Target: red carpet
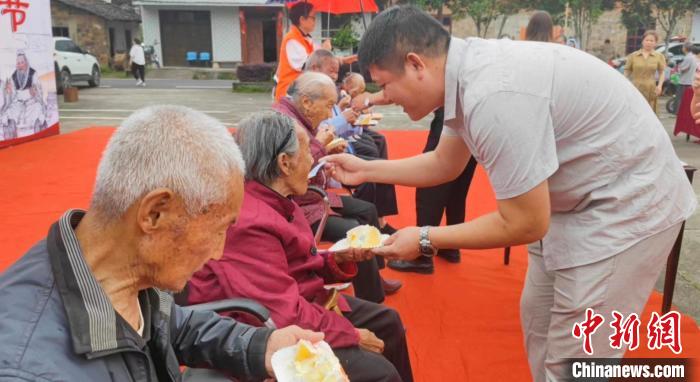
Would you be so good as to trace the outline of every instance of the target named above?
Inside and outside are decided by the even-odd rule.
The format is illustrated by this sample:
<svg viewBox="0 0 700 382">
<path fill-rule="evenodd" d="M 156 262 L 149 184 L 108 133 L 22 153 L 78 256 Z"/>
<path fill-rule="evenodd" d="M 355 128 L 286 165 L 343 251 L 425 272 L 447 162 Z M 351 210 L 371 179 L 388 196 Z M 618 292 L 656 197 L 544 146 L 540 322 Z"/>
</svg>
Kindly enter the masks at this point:
<svg viewBox="0 0 700 382">
<path fill-rule="evenodd" d="M 519 322 L 519 298 L 527 263 L 523 247 L 513 249 L 510 266 L 503 265 L 502 250 L 464 251 L 462 264 L 452 265 L 438 259 L 434 276 L 406 274 L 385 270 L 385 276 L 402 279 L 405 287 L 396 295 L 389 297 L 387 303 L 399 310 L 408 329 L 409 344 L 416 380 L 421 382 L 484 381 L 526 381 L 530 379 Z M 105 128 L 92 128 L 0 150 L 0 236 L 0 271 L 5 269 L 34 244 L 45 236 L 49 226 L 68 208 L 88 206 L 97 164 L 105 144 L 113 130 Z M 469 219 L 495 209 L 495 201 L 484 173 L 479 169 L 470 190 L 467 206 Z M 425 141 L 426 132 L 388 132 L 392 157 L 396 158 L 419 153 Z M 683 316 L 682 327 L 683 358 L 700 359 L 700 331 L 693 319 Z M 414 194 L 413 189 L 398 187 L 401 215 L 390 219 L 395 228 L 415 224 Z M 641 340 L 646 338 L 645 326 L 651 311 L 660 309 L 661 295 L 653 293 L 642 320 Z M 634 352 L 633 357 L 673 357 L 670 351 L 651 351 L 644 349 Z M 700 371 L 696 365 L 694 372 L 697 381 Z"/>
</svg>

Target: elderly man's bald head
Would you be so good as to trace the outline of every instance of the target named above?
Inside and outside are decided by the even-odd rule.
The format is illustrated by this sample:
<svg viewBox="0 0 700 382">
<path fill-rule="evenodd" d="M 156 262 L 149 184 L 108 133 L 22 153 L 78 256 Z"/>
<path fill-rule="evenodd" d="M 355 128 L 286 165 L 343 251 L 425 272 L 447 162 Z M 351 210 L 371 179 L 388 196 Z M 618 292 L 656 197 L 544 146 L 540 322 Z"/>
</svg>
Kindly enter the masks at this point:
<svg viewBox="0 0 700 382">
<path fill-rule="evenodd" d="M 202 113 L 183 106 L 151 106 L 137 111 L 127 118 L 115 132 L 106 148 L 99 165 L 91 207 L 107 219 L 116 219 L 122 216 L 130 206 L 150 191 L 160 188 L 171 189 L 184 200 L 187 210 L 193 214 L 199 213 L 210 204 L 223 202 L 231 192 L 228 179 L 235 174 L 242 177 L 245 172 L 245 166 L 239 149 L 228 130 L 218 121 Z"/>
<path fill-rule="evenodd" d="M 293 82 L 288 91 L 288 95 L 292 98 L 293 102 L 298 105 L 301 104 L 302 97 L 308 98 L 313 101 L 317 100 L 326 96 L 331 90 L 334 94 L 336 92 L 335 85 L 332 79 L 328 76 L 319 72 L 306 72 L 302 74 Z"/>
<path fill-rule="evenodd" d="M 318 49 L 311 54 L 307 60 L 305 67 L 310 71 L 319 72 L 328 75 L 333 81 L 337 81 L 340 67 L 339 62 L 332 52 L 324 49 Z"/>
</svg>

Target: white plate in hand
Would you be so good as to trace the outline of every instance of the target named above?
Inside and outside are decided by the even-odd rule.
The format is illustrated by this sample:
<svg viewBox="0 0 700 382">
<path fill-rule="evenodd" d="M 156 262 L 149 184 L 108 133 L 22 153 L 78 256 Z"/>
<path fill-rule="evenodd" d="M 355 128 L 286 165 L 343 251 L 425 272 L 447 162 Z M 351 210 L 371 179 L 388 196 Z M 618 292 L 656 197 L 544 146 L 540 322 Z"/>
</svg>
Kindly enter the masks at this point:
<svg viewBox="0 0 700 382">
<path fill-rule="evenodd" d="M 277 351 L 272 355 L 271 362 L 275 377 L 278 382 L 305 382 L 296 376 L 295 363 L 295 358 L 298 347 L 298 345 L 288 346 Z M 329 344 L 324 341 L 314 344 L 325 352 L 333 352 Z"/>
<path fill-rule="evenodd" d="M 344 238 L 334 244 L 329 250 L 335 252 L 342 252 L 347 250 L 350 248 L 348 242 L 347 238 Z M 386 234 L 382 234 L 380 238 L 380 247 L 388 238 L 389 240 L 390 235 Z"/>
</svg>

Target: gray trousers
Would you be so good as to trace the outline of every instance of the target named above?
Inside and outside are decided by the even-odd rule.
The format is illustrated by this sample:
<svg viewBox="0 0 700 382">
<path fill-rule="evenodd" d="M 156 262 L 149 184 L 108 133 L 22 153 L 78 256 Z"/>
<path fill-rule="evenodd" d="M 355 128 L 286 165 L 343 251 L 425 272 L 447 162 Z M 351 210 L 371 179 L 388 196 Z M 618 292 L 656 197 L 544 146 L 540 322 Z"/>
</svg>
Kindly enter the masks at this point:
<svg viewBox="0 0 700 382">
<path fill-rule="evenodd" d="M 620 312 L 625 318 L 632 313 L 640 315 L 665 264 L 680 229 L 681 223 L 645 239 L 626 250 L 610 258 L 582 266 L 552 271 L 545 270 L 540 243 L 531 244 L 528 248 L 529 254 L 528 270 L 521 298 L 521 321 L 530 369 L 535 382 L 562 381 L 570 374 L 566 358 L 588 358 L 583 349 L 583 338 L 574 338 L 571 331 L 575 323 L 584 321 L 586 309 L 591 308 L 606 319 L 592 336 L 593 358 L 622 358 L 626 349 L 625 345 L 620 349 L 611 348 L 609 341 L 611 316 L 613 310 Z M 645 345 L 643 331 L 640 329 L 640 347 Z"/>
</svg>

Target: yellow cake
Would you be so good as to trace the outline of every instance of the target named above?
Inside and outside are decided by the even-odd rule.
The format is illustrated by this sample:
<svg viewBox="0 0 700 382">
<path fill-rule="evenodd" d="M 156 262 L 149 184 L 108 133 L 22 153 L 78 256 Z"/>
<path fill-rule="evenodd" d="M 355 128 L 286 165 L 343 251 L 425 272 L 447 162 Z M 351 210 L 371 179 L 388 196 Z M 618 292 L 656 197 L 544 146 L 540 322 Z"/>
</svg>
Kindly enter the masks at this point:
<svg viewBox="0 0 700 382">
<path fill-rule="evenodd" d="M 326 350 L 315 346 L 305 340 L 300 340 L 297 346 L 297 350 L 294 361 L 295 375 L 295 381 L 312 382 L 349 382 L 348 378 L 344 372 L 337 358 L 330 349 Z"/>
<path fill-rule="evenodd" d="M 329 151 L 337 147 L 346 141 L 342 138 L 336 138 L 334 139 L 325 146 L 326 150 Z"/>
<path fill-rule="evenodd" d="M 362 225 L 349 230 L 346 235 L 349 247 L 354 248 L 375 248 L 381 246 L 381 232 L 376 227 L 369 225 Z"/>
</svg>

